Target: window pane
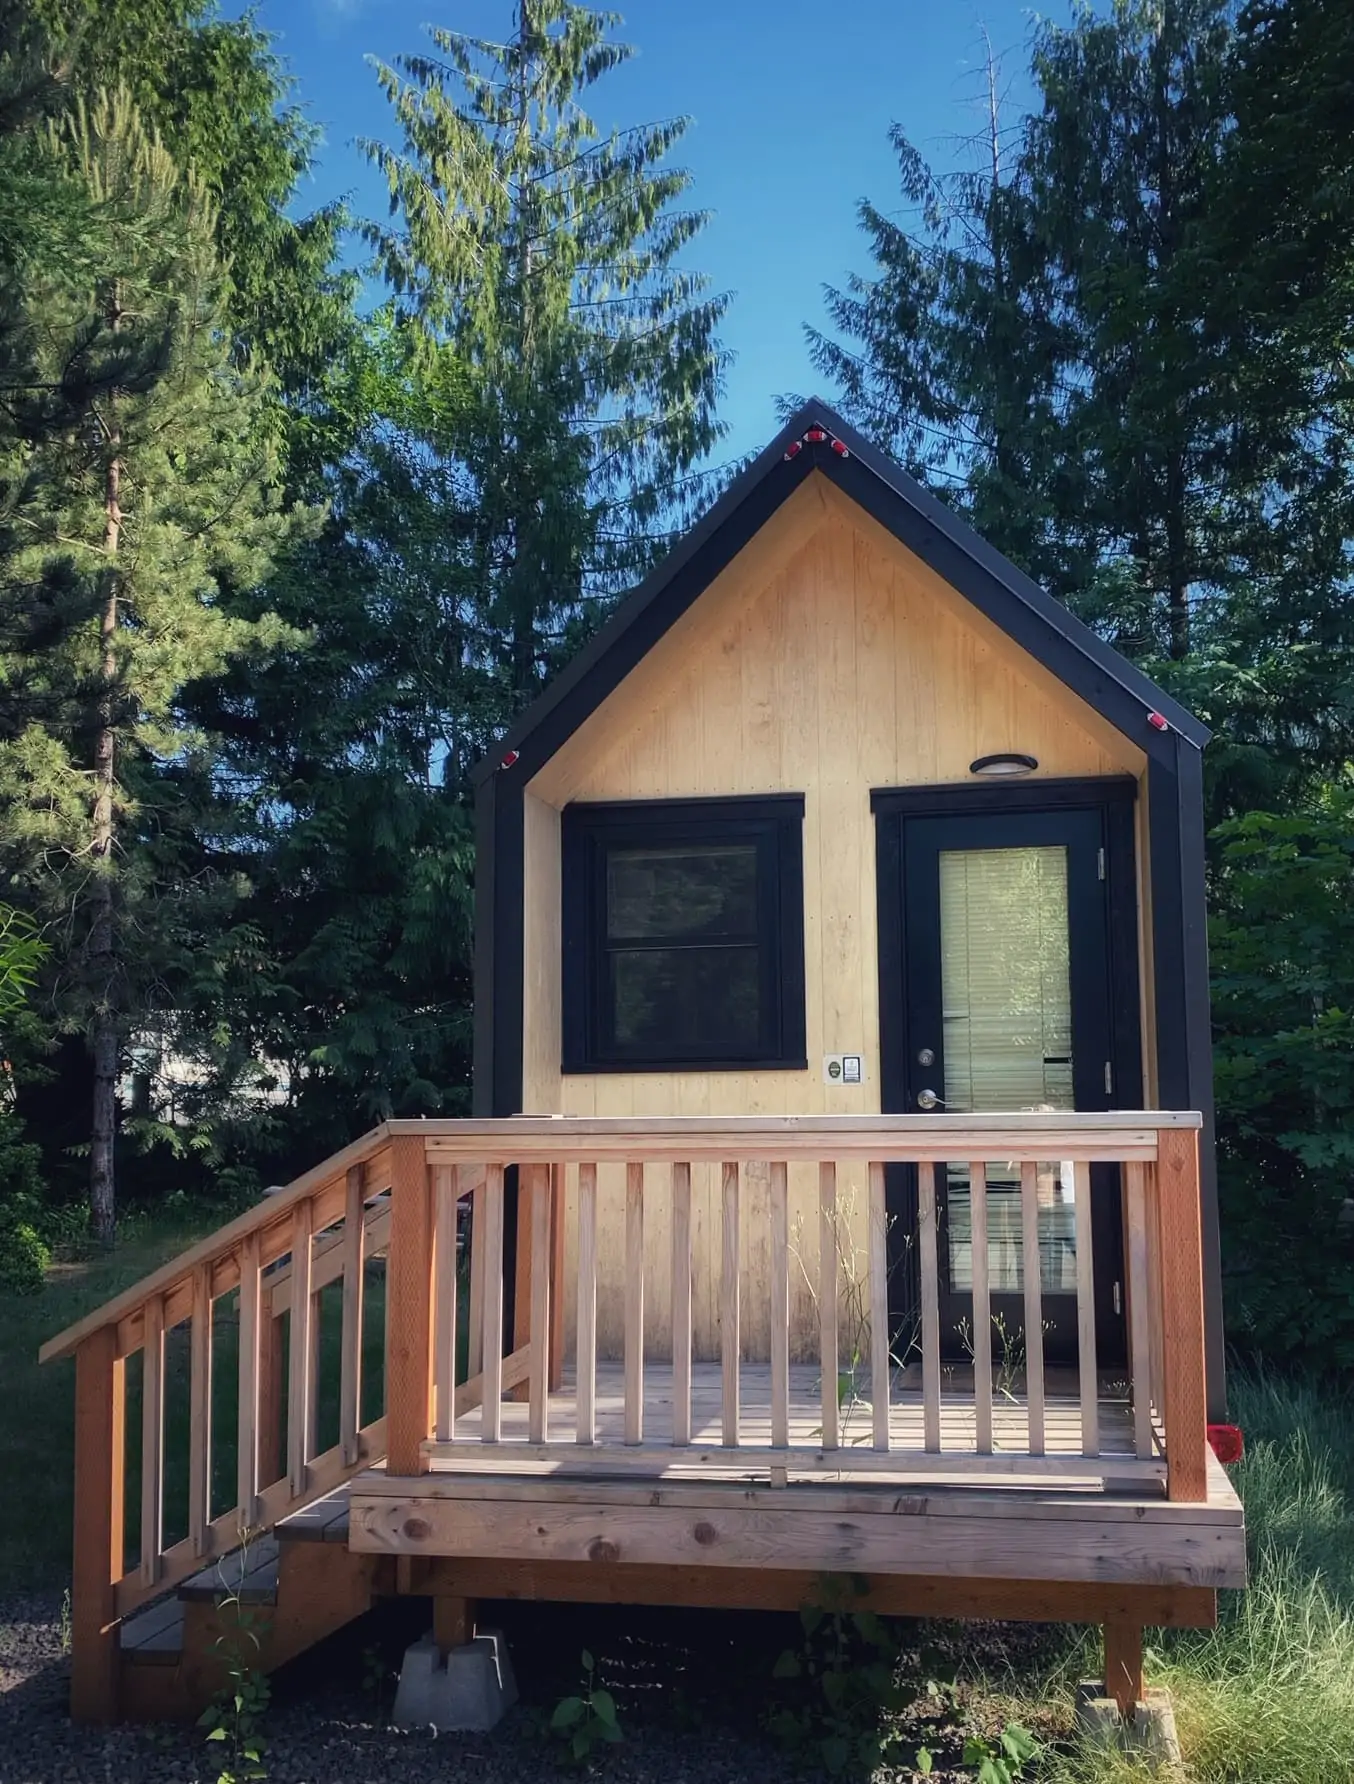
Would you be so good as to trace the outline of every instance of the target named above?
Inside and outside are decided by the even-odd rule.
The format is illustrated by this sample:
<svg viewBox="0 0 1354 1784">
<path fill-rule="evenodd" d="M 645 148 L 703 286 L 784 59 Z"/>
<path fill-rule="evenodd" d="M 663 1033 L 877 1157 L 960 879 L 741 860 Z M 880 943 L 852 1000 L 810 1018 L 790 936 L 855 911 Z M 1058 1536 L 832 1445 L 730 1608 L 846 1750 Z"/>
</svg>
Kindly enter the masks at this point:
<svg viewBox="0 0 1354 1784">
<path fill-rule="evenodd" d="M 756 1052 L 761 1034 L 759 955 L 756 946 L 739 947 L 617 950 L 611 954 L 614 1043 L 628 1051 L 662 1058 L 676 1053 L 720 1055 Z"/>
<path fill-rule="evenodd" d="M 939 859 L 946 1108 L 963 1112 L 1073 1108 L 1067 854 L 1062 846 L 941 852 Z M 1075 1292 L 1075 1236 L 1070 1165 L 1039 1167 L 1039 1217 L 1041 1280 L 1046 1293 Z M 1023 1290 L 1022 1233 L 1018 1167 L 988 1166 L 989 1285 L 996 1294 Z M 968 1293 L 972 1285 L 971 1207 L 968 1164 L 955 1164 L 946 1173 L 951 1290 Z"/>
<path fill-rule="evenodd" d="M 719 845 L 609 849 L 607 857 L 607 936 L 614 940 L 679 939 L 712 937 L 751 938 L 757 933 L 757 848 L 754 842 Z"/>
</svg>

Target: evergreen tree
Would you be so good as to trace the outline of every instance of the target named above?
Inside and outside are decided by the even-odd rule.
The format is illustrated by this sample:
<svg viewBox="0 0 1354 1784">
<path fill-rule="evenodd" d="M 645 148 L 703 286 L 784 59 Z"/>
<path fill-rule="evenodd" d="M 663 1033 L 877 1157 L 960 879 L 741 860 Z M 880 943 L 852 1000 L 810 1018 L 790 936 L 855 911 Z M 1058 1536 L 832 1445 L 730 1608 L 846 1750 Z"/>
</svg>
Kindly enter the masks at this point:
<svg viewBox="0 0 1354 1784">
<path fill-rule="evenodd" d="M 279 510 L 279 438 L 263 381 L 232 363 L 212 207 L 120 96 L 77 111 L 57 140 L 90 197 L 94 229 L 86 280 L 34 265 L 25 282 L 19 328 L 34 375 L 7 393 L 12 426 L 0 547 L 0 599 L 39 616 L 25 670 L 43 715 L 0 742 L 0 868 L 26 909 L 60 922 L 63 941 L 55 1000 L 63 1024 L 85 1033 L 93 1062 L 90 1192 L 94 1231 L 106 1242 L 113 1234 L 116 1092 L 124 1039 L 151 1003 L 191 915 L 195 889 L 182 883 L 176 840 L 192 823 L 183 798 L 210 753 L 210 740 L 183 721 L 179 700 L 186 685 L 286 640 L 287 630 L 271 615 L 248 620 L 231 613 L 229 594 L 263 582 L 277 554 L 311 525 L 307 514 Z"/>
<path fill-rule="evenodd" d="M 453 703 L 476 717 L 469 749 L 535 694 L 550 669 L 598 619 L 603 604 L 651 563 L 704 490 L 697 467 L 721 434 L 714 412 L 722 361 L 714 334 L 725 306 L 680 260 L 705 219 L 680 207 L 690 176 L 663 164 L 684 133 L 684 120 L 648 125 L 603 138 L 579 104 L 580 95 L 633 53 L 606 35 L 617 19 L 564 0 L 519 0 L 513 37 L 499 45 L 441 29 L 431 33 L 438 55 L 410 57 L 377 71 L 403 134 L 402 149 L 367 145 L 389 184 L 393 224 L 368 231 L 394 294 L 391 317 L 407 358 L 413 436 L 442 468 L 436 497 L 457 552 L 453 660 L 489 691 Z"/>
</svg>

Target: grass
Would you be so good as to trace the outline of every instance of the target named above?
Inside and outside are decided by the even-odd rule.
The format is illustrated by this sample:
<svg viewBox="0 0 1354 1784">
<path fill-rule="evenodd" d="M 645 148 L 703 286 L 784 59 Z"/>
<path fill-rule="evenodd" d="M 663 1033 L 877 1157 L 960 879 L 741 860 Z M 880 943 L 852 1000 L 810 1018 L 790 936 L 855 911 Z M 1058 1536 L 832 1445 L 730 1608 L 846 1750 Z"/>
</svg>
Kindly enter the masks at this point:
<svg viewBox="0 0 1354 1784">
<path fill-rule="evenodd" d="M 1252 1582 L 1244 1593 L 1221 1593 L 1219 1627 L 1211 1632 L 1159 1632 L 1147 1658 L 1148 1680 L 1172 1691 L 1187 1777 L 1194 1784 L 1328 1784 L 1354 1778 L 1354 1398 L 1299 1381 L 1238 1373 L 1231 1386 L 1232 1413 L 1247 1435 L 1247 1455 L 1232 1475 L 1246 1506 Z M 1051 1699 L 1068 1726 L 1075 1681 L 1099 1673 L 1099 1655 L 1089 1640 L 1073 1644 L 1044 1677 L 986 1681 L 993 1703 L 1016 1720 L 1045 1720 Z M 1073 1744 L 1044 1768 L 1050 1784 L 1134 1784 L 1154 1775 L 1139 1761 Z"/>
</svg>

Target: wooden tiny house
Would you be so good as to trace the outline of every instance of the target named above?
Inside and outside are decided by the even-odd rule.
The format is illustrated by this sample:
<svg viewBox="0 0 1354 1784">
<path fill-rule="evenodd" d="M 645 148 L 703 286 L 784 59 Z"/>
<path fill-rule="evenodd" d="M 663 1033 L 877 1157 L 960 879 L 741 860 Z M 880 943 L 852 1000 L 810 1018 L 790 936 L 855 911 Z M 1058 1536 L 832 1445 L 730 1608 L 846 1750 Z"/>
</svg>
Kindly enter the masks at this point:
<svg viewBox="0 0 1354 1784">
<path fill-rule="evenodd" d="M 1124 1699 L 1139 1690 L 1143 1625 L 1210 1622 L 1217 1588 L 1244 1581 L 1242 1511 L 1205 1438 L 1223 1408 L 1204 930 L 1199 725 L 817 402 L 806 407 L 508 735 L 480 779 L 474 1121 L 390 1122 L 47 1346 L 78 1357 L 74 1704 L 86 1716 L 190 1706 L 211 1670 L 171 1592 L 238 1546 L 241 1525 L 269 1532 L 259 1590 L 273 1595 L 278 1660 L 389 1590 L 430 1593 L 448 1641 L 481 1595 L 795 1606 L 824 1572 L 862 1573 L 880 1609 L 1103 1622 L 1111 1687 Z M 165 1355 L 176 1326 L 191 1361 L 183 1529 L 166 1526 Z M 141 1355 L 139 1552 L 129 1560 L 121 1494 L 126 1358 Z M 209 1377 L 224 1332 L 235 1342 L 237 1415 L 228 1438 L 211 1428 Z M 362 1380 L 363 1300 L 386 1306 L 382 1381 Z M 235 1499 L 221 1506 L 210 1484 L 224 1442 L 234 1447 Z M 319 1378 L 334 1369 L 338 1423 L 321 1429 Z M 326 1349 L 323 1288 L 343 1285 Z M 469 1272 L 458 1271 L 456 1236 L 469 1225 Z M 303 1561 L 318 1530 L 327 1565 Z"/>
</svg>

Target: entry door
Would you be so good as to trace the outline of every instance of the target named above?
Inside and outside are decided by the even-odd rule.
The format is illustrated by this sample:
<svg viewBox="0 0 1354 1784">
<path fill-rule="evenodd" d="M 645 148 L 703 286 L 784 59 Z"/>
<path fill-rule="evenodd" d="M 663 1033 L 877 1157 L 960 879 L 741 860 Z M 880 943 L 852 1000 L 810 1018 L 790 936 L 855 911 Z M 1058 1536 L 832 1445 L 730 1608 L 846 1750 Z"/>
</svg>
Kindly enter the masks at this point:
<svg viewBox="0 0 1354 1784">
<path fill-rule="evenodd" d="M 903 967 L 907 1047 L 904 1107 L 953 1113 L 1108 1108 L 1117 1101 L 1114 993 L 1104 814 L 1095 809 L 914 817 L 902 819 Z M 1054 1159 L 1039 1165 L 1039 1268 L 1043 1291 L 1044 1351 L 1049 1363 L 1074 1363 L 1077 1351 L 1076 1276 L 1078 1246 L 1071 1163 Z M 986 1192 L 993 1351 L 1023 1356 L 1024 1272 L 1019 1166 L 989 1160 Z M 968 1161 L 958 1160 L 937 1169 L 942 1350 L 950 1361 L 972 1358 L 972 1191 Z M 1098 1352 L 1103 1365 L 1123 1356 L 1122 1231 L 1116 1169 L 1094 1171 L 1092 1199 Z"/>
</svg>

